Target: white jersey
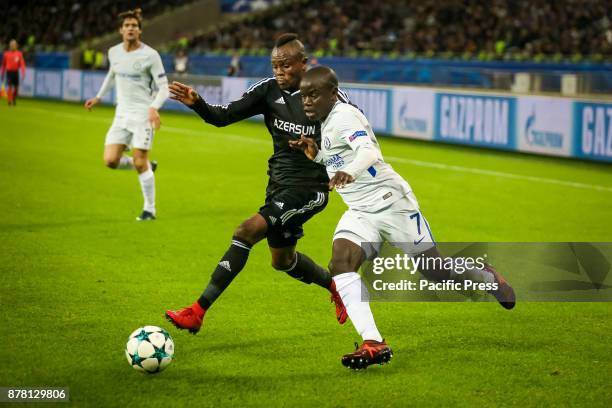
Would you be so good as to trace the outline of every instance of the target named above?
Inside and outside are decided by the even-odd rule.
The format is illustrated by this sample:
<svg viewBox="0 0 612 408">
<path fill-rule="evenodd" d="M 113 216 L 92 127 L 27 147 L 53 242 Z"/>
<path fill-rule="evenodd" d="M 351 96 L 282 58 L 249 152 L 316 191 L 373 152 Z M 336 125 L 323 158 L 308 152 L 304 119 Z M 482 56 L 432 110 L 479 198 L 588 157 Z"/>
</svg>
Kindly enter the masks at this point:
<svg viewBox="0 0 612 408">
<path fill-rule="evenodd" d="M 169 95 L 167 78 L 162 63 L 160 55 L 156 50 L 141 42 L 139 48 L 129 52 L 125 50 L 123 43 L 114 46 L 108 50 L 109 71 L 97 96 L 101 98 L 112 86 L 113 80 L 116 86 L 117 98 L 116 116 L 140 119 L 147 119 L 149 107 L 160 108 Z"/>
<path fill-rule="evenodd" d="M 337 190 L 350 209 L 365 212 L 376 212 L 386 208 L 410 192 L 412 187 L 385 162 L 375 136 L 367 119 L 358 109 L 347 103 L 337 102 L 321 126 L 321 148 L 315 160 L 320 163 L 325 165 L 330 179 L 334 176 L 337 171 L 343 171 L 353 176 L 355 181 Z"/>
</svg>

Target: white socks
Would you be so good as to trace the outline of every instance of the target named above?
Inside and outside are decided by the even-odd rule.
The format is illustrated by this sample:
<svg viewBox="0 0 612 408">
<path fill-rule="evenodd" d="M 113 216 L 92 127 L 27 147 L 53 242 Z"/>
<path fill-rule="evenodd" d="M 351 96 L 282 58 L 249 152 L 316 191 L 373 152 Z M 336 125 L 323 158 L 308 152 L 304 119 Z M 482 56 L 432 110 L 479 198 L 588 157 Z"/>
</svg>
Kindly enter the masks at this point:
<svg viewBox="0 0 612 408">
<path fill-rule="evenodd" d="M 155 181 L 154 174 L 152 171 L 150 161 L 148 170 L 138 175 L 144 199 L 144 210 L 149 212 L 155 215 Z M 133 157 L 126 155 L 122 155 L 119 161 L 118 169 L 135 169 L 134 164 Z"/>
<path fill-rule="evenodd" d="M 118 167 L 118 169 L 134 169 L 134 165 L 132 156 L 122 155 L 120 159 Z"/>
<path fill-rule="evenodd" d="M 355 272 L 347 272 L 333 277 L 336 288 L 341 297 L 348 314 L 355 328 L 363 340 L 371 340 L 382 341 L 382 337 L 377 329 L 369 304 L 369 297 L 367 289 L 363 283 L 359 274 Z M 365 299 L 362 300 L 362 293 Z"/>
<path fill-rule="evenodd" d="M 451 279 L 456 279 L 457 278 L 463 280 L 467 279 L 475 282 L 488 283 L 494 283 L 495 279 L 493 274 L 485 270 L 477 268 L 466 270 L 463 274 L 459 274 L 453 271 L 451 273 Z"/>
<path fill-rule="evenodd" d="M 149 165 L 149 169 L 142 173 L 138 175 L 144 199 L 144 211 L 147 211 L 153 214 L 156 212 L 155 207 L 155 179 L 154 174 Z"/>
</svg>

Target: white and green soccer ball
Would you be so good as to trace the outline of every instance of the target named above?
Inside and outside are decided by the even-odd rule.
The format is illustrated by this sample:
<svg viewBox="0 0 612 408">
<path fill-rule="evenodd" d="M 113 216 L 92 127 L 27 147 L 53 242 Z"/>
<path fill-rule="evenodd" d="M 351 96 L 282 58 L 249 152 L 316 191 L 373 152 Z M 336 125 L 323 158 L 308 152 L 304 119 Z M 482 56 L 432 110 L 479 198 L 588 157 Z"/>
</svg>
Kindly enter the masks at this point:
<svg viewBox="0 0 612 408">
<path fill-rule="evenodd" d="M 156 326 L 145 326 L 137 329 L 129 336 L 126 347 L 125 353 L 128 361 L 131 366 L 138 371 L 151 374 L 161 372 L 172 362 L 174 355 L 174 343 L 168 332 L 161 328 Z"/>
</svg>

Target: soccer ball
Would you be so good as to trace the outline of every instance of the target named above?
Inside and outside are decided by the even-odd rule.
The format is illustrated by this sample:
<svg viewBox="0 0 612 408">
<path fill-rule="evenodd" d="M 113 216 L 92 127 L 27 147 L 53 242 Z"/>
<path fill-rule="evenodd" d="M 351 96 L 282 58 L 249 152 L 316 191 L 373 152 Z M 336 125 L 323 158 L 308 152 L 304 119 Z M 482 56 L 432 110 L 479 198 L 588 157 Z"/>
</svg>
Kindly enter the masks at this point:
<svg viewBox="0 0 612 408">
<path fill-rule="evenodd" d="M 159 372 L 163 370 L 172 362 L 174 354 L 174 343 L 168 332 L 161 328 L 156 326 L 145 326 L 135 330 L 129 337 L 127 343 L 125 353 L 128 361 L 131 366 L 138 371 L 151 374 Z"/>
</svg>

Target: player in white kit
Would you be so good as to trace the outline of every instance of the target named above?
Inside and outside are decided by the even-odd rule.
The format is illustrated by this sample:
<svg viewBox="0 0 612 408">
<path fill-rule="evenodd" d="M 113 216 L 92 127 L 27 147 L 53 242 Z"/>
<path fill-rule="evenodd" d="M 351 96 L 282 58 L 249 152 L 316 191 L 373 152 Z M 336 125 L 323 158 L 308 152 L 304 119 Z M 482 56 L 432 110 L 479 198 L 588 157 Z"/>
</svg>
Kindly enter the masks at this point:
<svg viewBox="0 0 612 408">
<path fill-rule="evenodd" d="M 106 136 L 104 158 L 106 166 L 113 169 L 135 169 L 139 175 L 139 180 L 144 199 L 144 208 L 137 221 L 154 220 L 156 216 L 155 199 L 155 181 L 154 172 L 157 164 L 149 161 L 148 153 L 151 149 L 154 133 L 161 125 L 158 111 L 169 95 L 167 78 L 158 52 L 140 41 L 142 30 L 141 9 L 136 9 L 119 14 L 120 26 L 119 31 L 124 41 L 108 50 L 109 71 L 96 97 L 86 100 L 85 107 L 90 110 L 115 84 L 117 95 L 117 106 L 114 120 Z M 132 157 L 123 154 L 130 148 L 134 149 Z"/>
<path fill-rule="evenodd" d="M 365 368 L 369 365 L 386 363 L 392 358 L 392 351 L 384 341 L 377 328 L 367 300 L 367 289 L 357 272 L 365 259 L 377 253 L 385 240 L 411 256 L 441 258 L 428 224 L 408 183 L 385 162 L 373 131 L 365 116 L 355 106 L 337 100 L 338 79 L 331 68 L 320 66 L 307 71 L 301 82 L 300 89 L 305 113 L 310 119 L 321 122 L 321 149 L 313 139 L 302 136 L 299 140 L 289 142 L 292 147 L 302 150 L 309 158 L 326 166 L 330 181 L 330 190 L 335 187 L 349 208 L 340 219 L 334 234 L 330 271 L 351 321 L 363 339 L 363 343 L 356 351 L 342 356 L 343 365 L 355 369 Z M 429 279 L 439 281 L 447 279 L 468 279 L 489 284 L 497 290 L 490 290 L 503 307 L 509 309 L 514 306 L 515 300 L 514 292 L 501 275 L 488 265 L 482 269 L 474 268 L 460 274 L 431 262 L 424 265 L 419 271 Z"/>
</svg>

